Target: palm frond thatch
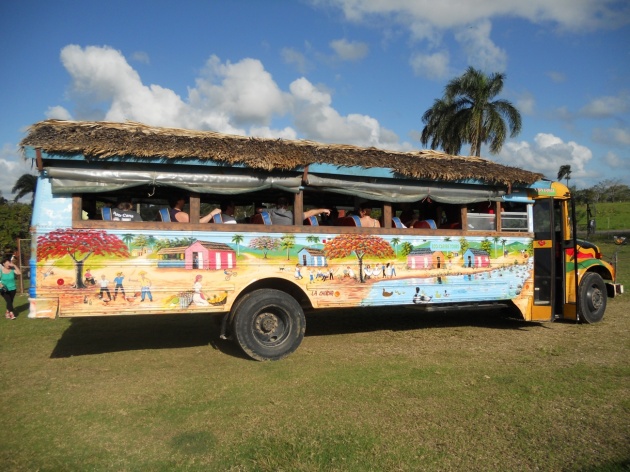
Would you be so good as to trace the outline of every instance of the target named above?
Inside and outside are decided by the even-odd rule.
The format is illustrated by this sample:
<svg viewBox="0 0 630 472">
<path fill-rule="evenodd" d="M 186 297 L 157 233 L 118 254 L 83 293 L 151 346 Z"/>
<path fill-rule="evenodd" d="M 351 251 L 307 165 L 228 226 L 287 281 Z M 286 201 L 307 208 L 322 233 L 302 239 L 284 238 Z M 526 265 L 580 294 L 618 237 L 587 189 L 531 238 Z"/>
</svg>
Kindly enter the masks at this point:
<svg viewBox="0 0 630 472">
<path fill-rule="evenodd" d="M 489 183 L 510 186 L 518 184 L 530 184 L 540 179 L 542 175 L 475 157 L 455 156 L 432 150 L 400 152 L 338 144 L 326 144 L 305 140 L 289 140 L 247 137 L 223 134 L 216 132 L 154 127 L 134 122 L 117 123 L 46 120 L 32 125 L 20 146 L 40 148 L 48 154 L 81 154 L 90 159 L 104 159 L 116 156 L 140 159 L 147 158 L 190 160 L 208 160 L 230 165 L 241 164 L 256 170 L 296 170 L 311 164 L 329 164 L 341 167 L 359 166 L 365 168 L 387 167 L 400 176 L 417 179 L 453 182 L 472 179 Z"/>
</svg>

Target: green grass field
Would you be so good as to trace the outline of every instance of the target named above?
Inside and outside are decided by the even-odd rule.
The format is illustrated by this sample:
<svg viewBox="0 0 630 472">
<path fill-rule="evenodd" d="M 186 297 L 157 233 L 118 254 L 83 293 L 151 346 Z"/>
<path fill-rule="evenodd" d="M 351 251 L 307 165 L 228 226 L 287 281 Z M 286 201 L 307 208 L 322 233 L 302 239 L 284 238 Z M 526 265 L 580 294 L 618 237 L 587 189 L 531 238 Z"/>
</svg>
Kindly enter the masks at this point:
<svg viewBox="0 0 630 472">
<path fill-rule="evenodd" d="M 630 233 L 630 202 L 622 202 L 614 203 L 608 202 L 591 205 L 591 209 L 592 215 L 596 222 L 596 231 L 608 231 L 625 230 L 626 233 Z M 586 205 L 580 205 L 575 208 L 579 216 L 577 221 L 579 229 L 585 230 L 587 222 L 586 213 Z"/>
<path fill-rule="evenodd" d="M 308 316 L 306 338 L 295 354 L 279 362 L 260 363 L 249 360 L 230 342 L 218 340 L 218 328 L 212 318 L 200 315 L 61 320 L 29 320 L 26 297 L 19 298 L 19 318 L 14 321 L 0 320 L 0 469 L 4 471 L 143 470 L 263 471 L 468 470 L 621 471 L 630 468 L 630 292 L 610 301 L 604 321 L 593 326 L 570 323 L 526 323 L 499 312 L 459 312 L 448 314 L 425 314 L 406 308 L 317 312 Z M 620 281 L 630 288 L 630 247 L 603 243 L 605 256 L 618 249 Z"/>
</svg>

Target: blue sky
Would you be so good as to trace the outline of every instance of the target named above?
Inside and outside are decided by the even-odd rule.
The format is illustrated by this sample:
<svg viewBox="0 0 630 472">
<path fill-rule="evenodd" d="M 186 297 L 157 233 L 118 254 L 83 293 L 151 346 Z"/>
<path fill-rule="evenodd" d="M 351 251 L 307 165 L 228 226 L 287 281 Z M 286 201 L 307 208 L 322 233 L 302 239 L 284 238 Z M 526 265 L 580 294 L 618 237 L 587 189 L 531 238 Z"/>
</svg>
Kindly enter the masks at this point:
<svg viewBox="0 0 630 472">
<path fill-rule="evenodd" d="M 555 177 L 561 164 L 572 166 L 572 183 L 584 189 L 607 179 L 630 185 L 630 3 L 626 0 L 494 0 L 476 1 L 384 0 L 134 1 L 16 0 L 0 2 L 0 188 L 5 199 L 12 197 L 11 188 L 20 175 L 33 169 L 21 159 L 17 146 L 28 125 L 47 118 L 86 120 L 137 121 L 153 125 L 209 130 L 246 135 L 322 141 L 399 150 L 420 149 L 421 116 L 442 93 L 447 82 L 472 66 L 488 73 L 499 72 L 508 75 L 500 98 L 508 99 L 522 112 L 522 134 L 508 141 L 497 156 L 482 148 L 483 157 Z"/>
</svg>

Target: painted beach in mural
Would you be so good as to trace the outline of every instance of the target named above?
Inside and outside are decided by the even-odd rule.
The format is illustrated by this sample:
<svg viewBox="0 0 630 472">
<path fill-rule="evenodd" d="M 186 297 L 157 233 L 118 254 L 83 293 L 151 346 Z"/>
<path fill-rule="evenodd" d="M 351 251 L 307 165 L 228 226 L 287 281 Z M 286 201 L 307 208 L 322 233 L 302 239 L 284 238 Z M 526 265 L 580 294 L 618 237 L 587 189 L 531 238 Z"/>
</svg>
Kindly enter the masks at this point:
<svg viewBox="0 0 630 472">
<path fill-rule="evenodd" d="M 474 237 L 452 240 L 448 237 L 394 237 L 353 234 L 328 235 L 288 234 L 261 232 L 225 233 L 217 232 L 197 233 L 195 238 L 155 234 L 66 228 L 51 231 L 37 236 L 37 275 L 35 289 L 39 298 L 59 300 L 60 316 L 86 316 L 124 314 L 228 311 L 240 290 L 260 279 L 281 278 L 301 286 L 315 307 L 360 306 L 395 304 L 427 304 L 512 299 L 517 303 L 525 295 L 531 296 L 532 285 L 531 240 L 524 238 L 494 238 Z"/>
</svg>

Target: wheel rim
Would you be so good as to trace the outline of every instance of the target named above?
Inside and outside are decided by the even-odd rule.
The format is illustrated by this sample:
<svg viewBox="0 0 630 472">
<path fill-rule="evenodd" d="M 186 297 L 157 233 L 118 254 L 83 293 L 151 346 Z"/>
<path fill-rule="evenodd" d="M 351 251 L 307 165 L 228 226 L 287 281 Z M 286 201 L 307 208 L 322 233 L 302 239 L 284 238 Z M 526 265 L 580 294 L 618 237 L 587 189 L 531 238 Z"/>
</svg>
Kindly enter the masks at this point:
<svg viewBox="0 0 630 472">
<path fill-rule="evenodd" d="M 267 346 L 274 346 L 284 341 L 288 335 L 290 330 L 290 318 L 287 313 L 281 310 L 267 308 L 260 311 L 253 319 L 252 331 L 255 338 L 260 344 Z"/>
<path fill-rule="evenodd" d="M 588 288 L 587 294 L 587 298 L 589 307 L 592 311 L 596 312 L 602 307 L 604 298 L 601 290 L 596 286 L 594 285 Z"/>
</svg>

